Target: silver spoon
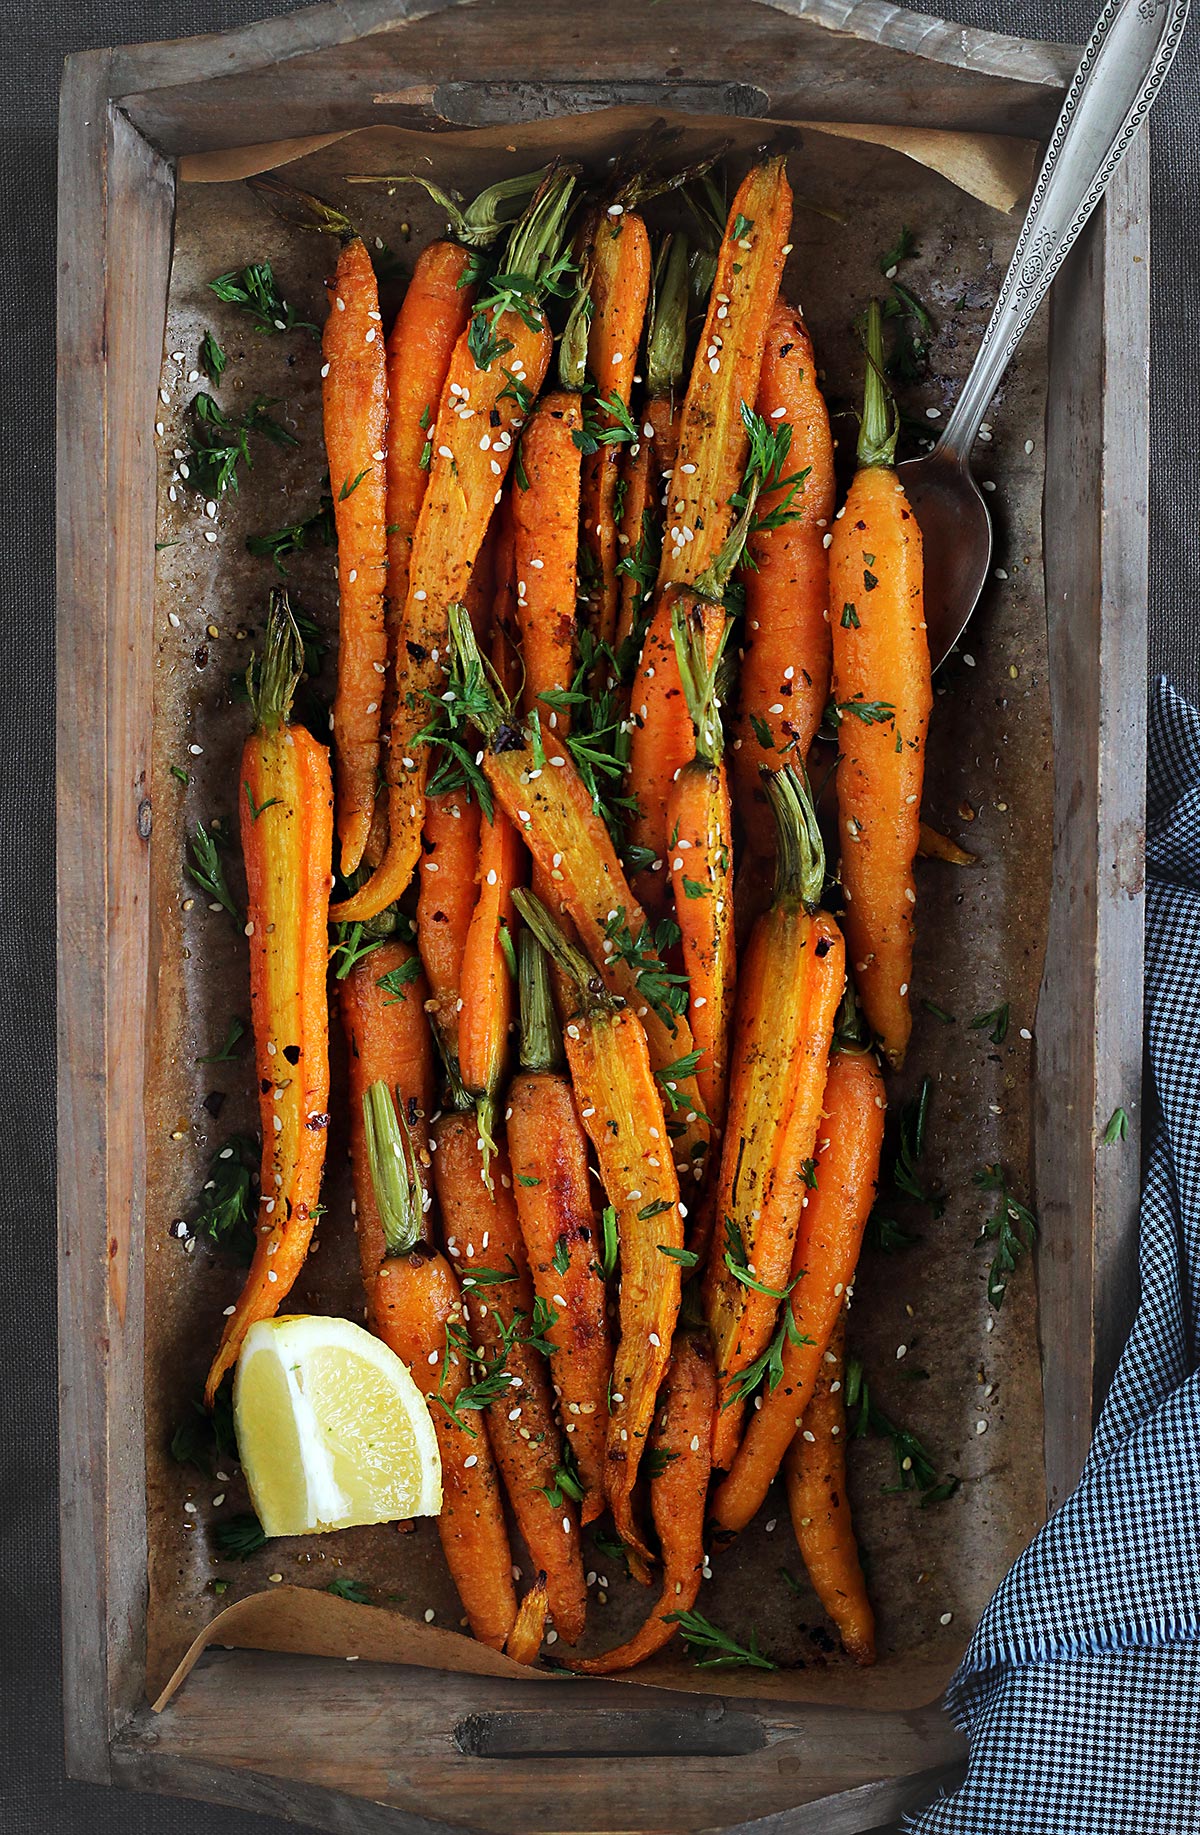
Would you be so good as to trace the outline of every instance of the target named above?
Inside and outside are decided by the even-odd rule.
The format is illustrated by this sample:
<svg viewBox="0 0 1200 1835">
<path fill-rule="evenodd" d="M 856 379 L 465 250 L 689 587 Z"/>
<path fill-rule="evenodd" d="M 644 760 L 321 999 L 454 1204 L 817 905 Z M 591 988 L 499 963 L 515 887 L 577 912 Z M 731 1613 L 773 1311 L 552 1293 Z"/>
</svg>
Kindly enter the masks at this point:
<svg viewBox="0 0 1200 1835">
<path fill-rule="evenodd" d="M 957 641 L 976 607 L 990 566 L 993 533 L 985 500 L 970 471 L 969 455 L 996 387 L 1031 319 L 1158 94 L 1182 37 L 1190 0 L 1109 0 L 1087 45 L 1060 114 L 1010 264 L 976 359 L 935 448 L 924 456 L 904 462 L 898 470 L 924 537 L 926 617 L 932 665 L 937 668 Z"/>
</svg>

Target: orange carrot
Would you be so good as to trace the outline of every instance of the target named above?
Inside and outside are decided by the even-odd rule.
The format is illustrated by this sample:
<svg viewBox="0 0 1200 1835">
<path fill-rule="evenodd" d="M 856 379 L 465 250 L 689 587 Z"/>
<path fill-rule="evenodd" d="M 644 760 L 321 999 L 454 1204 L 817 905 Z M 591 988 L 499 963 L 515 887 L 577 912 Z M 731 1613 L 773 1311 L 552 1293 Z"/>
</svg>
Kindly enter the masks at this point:
<svg viewBox="0 0 1200 1835">
<path fill-rule="evenodd" d="M 828 413 L 818 382 L 811 340 L 799 311 L 779 301 L 771 322 L 756 404 L 758 415 L 777 432 L 787 429 L 786 478 L 760 500 L 761 523 L 747 545 L 753 565 L 745 571 L 745 631 L 732 762 L 737 801 L 751 851 L 769 857 L 774 845 L 774 829 L 758 766 L 776 770 L 789 757 L 805 762 L 828 701 L 831 648 L 829 624 L 829 558 L 825 544 L 834 498 L 833 448 Z"/>
<path fill-rule="evenodd" d="M 784 1463 L 789 1510 L 800 1551 L 818 1598 L 838 1629 L 844 1650 L 862 1667 L 875 1662 L 874 1619 L 859 1558 L 846 1484 L 846 1414 L 844 1384 L 845 1311 L 840 1315 L 822 1361 L 821 1372 L 803 1418 L 803 1430 L 795 1436 Z"/>
<path fill-rule="evenodd" d="M 770 1341 L 792 1263 L 793 1249 L 811 1175 L 834 1022 L 845 984 L 844 946 L 835 920 L 817 907 L 824 875 L 823 849 L 805 783 L 787 766 L 768 785 L 779 831 L 775 903 L 754 928 L 739 978 L 734 1050 L 716 1210 L 718 1225 L 710 1251 L 705 1292 L 706 1311 L 714 1341 L 721 1406 L 714 1432 L 714 1465 L 728 1468 L 736 1448 L 750 1374 Z"/>
<path fill-rule="evenodd" d="M 519 312 L 500 289 L 477 302 L 468 327 L 455 346 L 430 442 L 429 480 L 412 543 L 408 588 L 396 655 L 396 699 L 387 758 L 389 839 L 386 855 L 369 882 L 334 909 L 338 921 L 366 920 L 394 901 L 407 887 L 419 857 L 428 762 L 427 729 L 444 681 L 449 606 L 461 602 L 512 457 L 514 437 L 525 417 L 508 377 L 514 372 L 532 394 L 539 388 L 549 362 L 553 337 L 535 299 L 521 298 Z M 541 288 L 554 262 L 574 184 L 574 174 L 559 170 L 547 180 L 512 233 L 507 252 L 509 266 Z"/>
<path fill-rule="evenodd" d="M 569 1668 L 583 1674 L 606 1674 L 633 1668 L 663 1647 L 674 1634 L 679 1615 L 690 1611 L 698 1597 L 704 1564 L 703 1535 L 706 1496 L 710 1472 L 711 1424 L 717 1402 L 711 1350 L 702 1334 L 680 1330 L 676 1335 L 650 1456 L 656 1462 L 650 1488 L 652 1514 L 662 1548 L 663 1578 L 660 1602 L 630 1641 L 593 1659 L 569 1661 Z"/>
<path fill-rule="evenodd" d="M 434 1066 L 431 1036 L 424 1009 L 427 990 L 419 958 L 407 944 L 392 940 L 359 961 L 340 984 L 340 1006 L 348 1053 L 349 1119 L 350 1149 L 355 1199 L 355 1228 L 369 1308 L 373 1305 L 373 1279 L 386 1253 L 386 1240 L 368 1164 L 363 1103 L 368 1088 L 381 1081 L 402 1107 L 425 1191 L 430 1187 L 428 1127 L 434 1097 Z M 420 1235 L 429 1235 L 423 1217 Z"/>
<path fill-rule="evenodd" d="M 458 608 L 452 608 L 451 621 L 460 719 L 473 721 L 486 736 L 484 770 L 497 800 L 518 827 L 542 876 L 554 887 L 556 901 L 571 914 L 589 954 L 613 990 L 632 1002 L 644 1027 L 655 1069 L 662 1072 L 692 1051 L 682 979 L 666 971 L 659 960 L 645 915 L 630 891 L 606 827 L 570 757 L 532 733 L 513 725 L 513 709 L 485 679 L 469 622 Z M 677 1075 L 677 1104 L 684 1126 L 673 1142 L 676 1160 L 700 1177 L 708 1126 L 698 1107 L 694 1075 L 684 1072 Z"/>
<path fill-rule="evenodd" d="M 902 1063 L 911 1027 L 910 1004 L 916 897 L 912 867 L 918 844 L 925 741 L 932 702 L 930 662 L 924 614 L 921 532 L 893 468 L 896 435 L 882 374 L 883 352 L 879 305 L 873 301 L 868 316 L 866 386 L 856 474 L 836 525 L 829 559 L 834 692 L 839 718 L 839 760 L 836 778 L 847 943 L 864 1012 L 894 1067 Z"/>
<path fill-rule="evenodd" d="M 505 1652 L 513 1661 L 529 1666 L 536 1660 L 543 1640 L 548 1613 L 547 1578 L 544 1573 L 540 1573 L 520 1604 L 515 1622 L 506 1642 Z"/>
<path fill-rule="evenodd" d="M 678 598 L 674 606 L 673 633 L 685 703 L 694 729 L 694 757 L 679 770 L 668 805 L 669 841 L 668 866 L 689 989 L 689 1016 L 694 1049 L 700 1053 L 696 1073 L 701 1103 L 712 1124 L 713 1139 L 719 1138 L 724 1119 L 736 969 L 734 926 L 732 817 L 724 760 L 724 742 L 715 679 L 728 628 L 723 619 L 711 661 L 708 634 L 715 608 L 708 607 L 688 621 Z"/>
<path fill-rule="evenodd" d="M 516 608 L 525 670 L 523 704 L 527 713 L 536 709 L 542 725 L 564 736 L 571 726 L 569 706 L 550 707 L 539 702 L 543 693 L 570 691 L 574 672 L 575 614 L 581 451 L 575 436 L 583 430 L 582 398 L 563 389 L 544 396 L 535 409 L 522 437 L 521 454 L 525 486 L 518 477 L 511 494 L 515 541 Z"/>
<path fill-rule="evenodd" d="M 259 1222 L 253 1259 L 236 1306 L 227 1320 L 205 1386 L 210 1407 L 225 1374 L 235 1362 L 250 1324 L 275 1315 L 304 1264 L 314 1227 L 326 1147 L 329 1074 L 326 974 L 328 961 L 327 909 L 331 882 L 332 796 L 328 753 L 303 726 L 290 724 L 292 700 L 304 666 L 301 640 L 284 590 L 271 594 L 264 652 L 249 683 L 254 729 L 244 744 L 241 765 L 241 839 L 247 877 L 251 1004 L 263 1136 Z"/>
<path fill-rule="evenodd" d="M 552 1377 L 562 1423 L 575 1459 L 583 1496 L 580 1519 L 586 1526 L 604 1509 L 604 1467 L 612 1354 L 606 1314 L 606 1289 L 587 1161 L 587 1141 L 564 1067 L 545 954 L 529 929 L 522 929 L 519 940 L 522 1069 L 509 1088 L 506 1130 L 514 1182 L 513 1193 L 536 1292 L 546 1323 L 541 1334 L 553 1348 Z"/>
<path fill-rule="evenodd" d="M 488 1372 L 479 1386 L 481 1400 L 486 1394 L 489 1437 L 520 1529 L 536 1567 L 546 1573 L 549 1606 L 561 1638 L 573 1644 L 582 1631 L 587 1607 L 576 1511 L 562 1487 L 563 1448 L 554 1416 L 546 1358 L 521 1337 L 534 1313 L 534 1291 L 516 1213 L 506 1155 L 500 1150 L 491 1191 L 485 1182 L 487 1170 L 473 1115 L 447 1114 L 434 1127 L 434 1173 L 448 1247 L 459 1268 L 473 1356 Z"/>
<path fill-rule="evenodd" d="M 874 1057 L 848 1040 L 831 1057 L 814 1172 L 815 1179 L 796 1239 L 791 1270 L 794 1285 L 779 1342 L 779 1355 L 768 1367 L 768 1382 L 726 1479 L 715 1494 L 712 1507 L 716 1522 L 728 1534 L 744 1528 L 760 1506 L 808 1405 L 826 1348 L 856 1268 L 862 1236 L 875 1195 L 885 1111 L 882 1076 Z"/>
<path fill-rule="evenodd" d="M 599 441 L 583 462 L 580 523 L 583 549 L 588 558 L 586 619 L 596 638 L 611 647 L 616 640 L 620 583 L 616 567 L 620 558 L 615 503 L 623 440 L 632 426 L 629 407 L 651 280 L 651 246 L 643 219 L 635 211 L 616 205 L 602 213 L 598 210 L 591 228 L 588 256 L 591 309 L 587 357 L 596 392 L 595 409 Z"/>
<path fill-rule="evenodd" d="M 743 408 L 756 399 L 768 328 L 776 300 L 790 232 L 792 197 L 782 157 L 752 168 L 737 191 L 719 252 L 716 275 L 686 397 L 666 512 L 667 527 L 658 584 L 692 584 L 713 564 L 733 525 L 736 513 L 731 501 L 743 472 L 748 445 Z"/>
<path fill-rule="evenodd" d="M 465 1089 L 476 1099 L 478 1131 L 489 1155 L 494 1145 L 497 1098 L 506 1069 L 514 1004 L 515 962 L 515 918 L 512 893 L 524 876 L 526 849 L 504 810 L 496 807 L 480 824 L 479 895 L 468 933 L 461 971 L 462 1008 L 459 1018 L 459 1069 Z"/>
<path fill-rule="evenodd" d="M 478 890 L 476 880 L 479 853 L 480 813 L 478 799 L 462 788 L 427 796 L 416 917 L 418 945 L 430 989 L 429 1013 L 445 1057 L 458 1064 L 459 1024 L 463 962 Z"/>
<path fill-rule="evenodd" d="M 390 620 L 397 629 L 406 601 L 411 550 L 430 473 L 428 461 L 422 463 L 456 344 L 466 330 L 474 303 L 473 257 L 469 249 L 453 241 L 438 240 L 421 251 L 386 344 L 387 381 L 390 416 L 387 464 L 387 601 Z"/>
<path fill-rule="evenodd" d="M 601 1177 L 615 1220 L 621 1268 L 619 1299 L 620 1338 L 614 1358 L 606 1457 L 606 1492 L 618 1535 L 642 1561 L 652 1559 L 634 1519 L 632 1494 L 660 1386 L 666 1370 L 679 1305 L 683 1214 L 659 1086 L 652 1071 L 644 1031 L 634 1011 L 617 1004 L 579 951 L 566 942 L 540 903 L 526 892 L 517 893 L 518 909 L 556 964 L 574 985 L 577 1011 L 565 1029 L 565 1045 L 580 1116 L 594 1147 Z"/>
<path fill-rule="evenodd" d="M 323 335 L 323 420 L 337 539 L 339 595 L 338 677 L 332 719 L 337 777 L 337 823 L 343 877 L 353 873 L 363 856 L 374 810 L 380 754 L 381 708 L 387 653 L 383 598 L 388 564 L 385 466 L 388 431 L 388 391 L 378 289 L 370 257 L 361 237 L 353 236 L 344 242 L 328 293 L 330 308 Z"/>
<path fill-rule="evenodd" d="M 363 1099 L 365 1173 L 357 1166 L 355 1174 L 370 1180 L 385 1251 L 368 1283 L 373 1330 L 404 1361 L 428 1402 L 441 1457 L 443 1503 L 437 1526 L 447 1562 L 475 1636 L 495 1648 L 502 1649 L 517 1617 L 511 1555 L 499 1486 L 478 1385 L 473 1379 L 458 1276 L 450 1262 L 422 1238 L 427 1207 L 412 1134 L 385 1081 L 369 1086 Z"/>
</svg>

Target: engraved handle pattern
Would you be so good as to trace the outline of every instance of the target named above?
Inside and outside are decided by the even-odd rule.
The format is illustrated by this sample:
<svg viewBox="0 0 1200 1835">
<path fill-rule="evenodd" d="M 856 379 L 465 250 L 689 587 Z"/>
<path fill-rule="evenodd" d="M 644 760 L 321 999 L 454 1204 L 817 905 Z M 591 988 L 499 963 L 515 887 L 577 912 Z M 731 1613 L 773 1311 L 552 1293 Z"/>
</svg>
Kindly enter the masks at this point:
<svg viewBox="0 0 1200 1835">
<path fill-rule="evenodd" d="M 1185 29 L 1190 0 L 1107 0 L 1068 92 L 1045 157 L 1011 261 L 974 364 L 940 440 L 939 449 L 965 459 L 1001 377 L 1041 301 L 1149 111 L 1165 79 Z"/>
</svg>

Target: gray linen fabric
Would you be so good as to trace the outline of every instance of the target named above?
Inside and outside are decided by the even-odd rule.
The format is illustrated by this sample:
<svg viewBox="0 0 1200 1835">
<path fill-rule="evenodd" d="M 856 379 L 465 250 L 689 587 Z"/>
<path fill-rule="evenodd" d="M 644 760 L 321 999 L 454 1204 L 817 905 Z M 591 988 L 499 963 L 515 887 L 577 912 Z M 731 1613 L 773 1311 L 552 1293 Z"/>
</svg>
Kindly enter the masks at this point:
<svg viewBox="0 0 1200 1835">
<path fill-rule="evenodd" d="M 0 245 L 6 310 L 0 344 L 0 498 L 6 513 L 4 625 L 10 637 L 0 675 L 0 860 L 7 862 L 0 911 L 0 1037 L 4 1042 L 0 1115 L 0 1189 L 4 1194 L 5 1379 L 0 1386 L 0 1447 L 4 1447 L 0 1531 L 0 1835 L 268 1835 L 285 1824 L 213 1808 L 109 1793 L 65 1781 L 61 1761 L 54 1433 L 53 992 L 53 333 L 56 104 L 61 58 L 74 49 L 211 32 L 295 9 L 274 0 L 63 0 L 55 7 L 0 0 Z M 1200 50 L 1195 33 L 1180 55 L 1153 122 L 1154 366 L 1150 663 L 1194 700 L 1200 698 L 1200 638 L 1185 590 L 1200 449 L 1196 408 L 1200 371 L 1193 278 L 1200 185 Z M 1094 7 L 1079 0 L 931 0 L 926 10 L 941 10 L 966 25 L 1038 38 L 1082 41 L 1093 23 Z"/>
</svg>

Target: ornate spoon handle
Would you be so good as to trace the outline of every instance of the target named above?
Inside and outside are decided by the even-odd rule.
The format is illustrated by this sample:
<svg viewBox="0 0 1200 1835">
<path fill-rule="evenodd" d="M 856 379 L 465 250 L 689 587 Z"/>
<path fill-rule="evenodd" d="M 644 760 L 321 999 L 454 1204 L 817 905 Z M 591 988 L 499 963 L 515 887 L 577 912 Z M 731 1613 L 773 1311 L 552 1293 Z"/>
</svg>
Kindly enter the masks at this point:
<svg viewBox="0 0 1200 1835">
<path fill-rule="evenodd" d="M 1088 219 L 1155 100 L 1178 48 L 1187 20 L 1189 0 L 1108 0 L 1083 54 L 1054 131 L 1019 238 L 976 359 L 939 442 L 939 448 L 965 460 L 1005 368 L 1062 263 Z"/>
</svg>

